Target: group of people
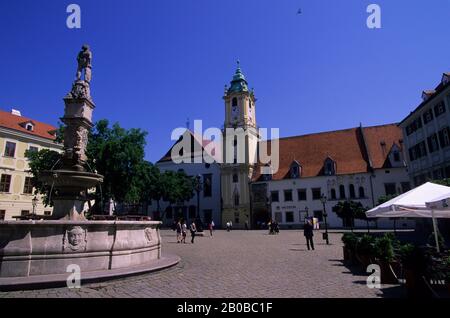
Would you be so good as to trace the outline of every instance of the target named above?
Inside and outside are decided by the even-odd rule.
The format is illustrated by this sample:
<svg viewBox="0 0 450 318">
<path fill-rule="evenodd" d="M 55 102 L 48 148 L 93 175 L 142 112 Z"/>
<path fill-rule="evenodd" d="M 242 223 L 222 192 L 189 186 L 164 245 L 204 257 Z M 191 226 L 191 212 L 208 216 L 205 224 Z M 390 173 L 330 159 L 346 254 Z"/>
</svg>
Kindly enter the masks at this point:
<svg viewBox="0 0 450 318">
<path fill-rule="evenodd" d="M 175 224 L 175 228 L 177 235 L 177 243 L 186 243 L 187 229 L 187 225 L 185 220 L 180 220 Z M 192 221 L 189 227 L 189 230 L 191 234 L 191 243 L 193 244 L 194 243 L 195 235 L 196 231 L 197 233 L 197 228 L 195 223 L 196 222 Z"/>
<path fill-rule="evenodd" d="M 269 221 L 268 225 L 269 229 L 269 234 L 271 235 L 280 233 L 279 232 L 279 226 L 277 221 Z"/>
<path fill-rule="evenodd" d="M 308 250 L 314 250 L 313 234 L 314 226 L 312 218 L 305 218 L 304 229 L 304 237 L 305 235 Z M 173 229 L 176 230 L 177 236 L 177 243 L 186 243 L 187 230 L 188 230 L 185 220 L 182 219 L 177 221 L 174 225 Z M 269 221 L 268 225 L 269 227 L 269 234 L 279 234 L 279 226 L 277 221 Z M 189 227 L 189 230 L 191 234 L 191 243 L 194 244 L 195 235 L 197 231 L 197 227 L 194 220 L 192 221 Z M 212 220 L 208 225 L 211 237 L 213 236 L 214 224 Z M 228 232 L 232 230 L 232 221 L 228 221 L 226 224 L 226 228 Z M 246 229 L 248 229 L 248 226 L 246 222 Z"/>
<path fill-rule="evenodd" d="M 188 229 L 187 227 L 186 220 L 183 219 L 179 220 L 175 223 L 174 224 L 172 230 L 176 230 L 177 238 L 177 243 L 186 243 L 186 238 Z M 197 226 L 195 222 L 196 221 L 192 221 L 189 227 L 189 229 L 191 236 L 191 242 L 193 245 L 197 230 Z M 215 226 L 213 221 L 212 221 L 208 224 L 208 228 L 210 232 L 210 235 L 212 238 L 213 234 L 214 226 Z"/>
</svg>

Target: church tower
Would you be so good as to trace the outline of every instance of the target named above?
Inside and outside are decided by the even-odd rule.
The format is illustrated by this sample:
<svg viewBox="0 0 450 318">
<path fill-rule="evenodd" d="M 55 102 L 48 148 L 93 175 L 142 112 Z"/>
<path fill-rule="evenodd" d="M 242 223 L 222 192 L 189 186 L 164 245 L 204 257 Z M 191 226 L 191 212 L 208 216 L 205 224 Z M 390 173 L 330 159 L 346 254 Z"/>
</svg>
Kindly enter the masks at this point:
<svg viewBox="0 0 450 318">
<path fill-rule="evenodd" d="M 223 133 L 223 162 L 221 170 L 222 208 L 222 225 L 232 220 L 233 228 L 244 228 L 246 221 L 251 227 L 250 183 L 257 157 L 258 143 L 259 139 L 256 122 L 256 100 L 253 90 L 248 90 L 248 84 L 238 62 L 237 68 L 229 87 L 225 86 L 225 92 L 223 98 L 225 102 L 225 119 Z"/>
</svg>

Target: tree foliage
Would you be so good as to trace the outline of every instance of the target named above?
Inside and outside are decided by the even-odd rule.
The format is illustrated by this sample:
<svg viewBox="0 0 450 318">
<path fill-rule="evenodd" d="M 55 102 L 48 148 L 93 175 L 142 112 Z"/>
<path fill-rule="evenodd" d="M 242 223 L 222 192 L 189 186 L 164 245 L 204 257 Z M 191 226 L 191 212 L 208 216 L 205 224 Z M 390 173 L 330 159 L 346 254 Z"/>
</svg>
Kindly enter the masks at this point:
<svg viewBox="0 0 450 318">
<path fill-rule="evenodd" d="M 161 173 L 157 167 L 144 159 L 145 154 L 144 149 L 146 144 L 145 140 L 147 133 L 139 129 L 131 129 L 127 130 L 121 127 L 117 123 L 110 127 L 107 120 L 99 120 L 90 132 L 86 153 L 88 160 L 86 170 L 103 175 L 104 179 L 103 183 L 97 187 L 94 195 L 95 203 L 94 209 L 96 213 L 101 213 L 106 202 L 112 199 L 117 203 L 134 204 L 142 204 L 146 207 L 150 200 L 155 200 L 159 203 L 160 199 L 167 201 L 171 204 L 190 200 L 194 195 L 194 179 L 181 171 L 177 172 L 169 171 Z M 57 164 L 63 154 L 48 149 L 44 149 L 38 152 L 27 152 L 31 172 L 33 176 L 32 181 L 37 193 L 43 194 L 45 204 L 51 203 L 48 195 L 51 188 L 38 180 L 42 171 L 56 169 L 61 166 Z M 64 126 L 60 126 L 57 140 L 62 141 Z"/>
<path fill-rule="evenodd" d="M 121 127 L 116 123 L 110 128 L 107 120 L 99 120 L 89 134 L 89 140 L 86 153 L 88 158 L 88 170 L 95 171 L 104 176 L 101 192 L 104 198 L 110 198 L 117 202 L 131 203 L 134 204 L 140 202 L 144 193 L 141 180 L 144 173 L 153 171 L 145 164 L 144 156 L 144 152 L 146 132 L 134 128 L 127 130 Z"/>
<path fill-rule="evenodd" d="M 51 185 L 45 185 L 39 178 L 42 172 L 50 170 L 57 164 L 61 157 L 61 154 L 55 151 L 48 149 L 43 149 L 38 152 L 27 150 L 25 154 L 29 161 L 29 171 L 32 175 L 32 184 L 35 189 L 34 192 L 35 195 L 42 194 L 43 203 L 46 205 L 52 205 L 50 193 L 51 189 Z"/>
<path fill-rule="evenodd" d="M 366 220 L 367 222 L 366 214 L 364 213 L 368 210 L 359 202 L 345 200 L 347 201 L 341 201 L 336 204 L 331 210 L 336 213 L 339 218 L 350 220 L 351 228 L 353 231 L 353 224 L 355 219 Z"/>
<path fill-rule="evenodd" d="M 380 205 L 398 196 L 398 194 L 395 194 L 391 195 L 384 195 L 379 197 L 377 201 L 377 205 Z"/>
</svg>

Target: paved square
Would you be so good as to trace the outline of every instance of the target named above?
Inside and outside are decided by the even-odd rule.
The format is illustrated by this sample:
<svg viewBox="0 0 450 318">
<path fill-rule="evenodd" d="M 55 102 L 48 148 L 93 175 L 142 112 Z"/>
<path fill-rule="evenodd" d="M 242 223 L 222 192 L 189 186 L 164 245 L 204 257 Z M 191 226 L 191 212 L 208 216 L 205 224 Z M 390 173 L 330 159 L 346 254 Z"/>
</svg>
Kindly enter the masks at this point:
<svg viewBox="0 0 450 318">
<path fill-rule="evenodd" d="M 98 283 L 84 285 L 78 290 L 70 290 L 66 288 L 58 288 L 29 291 L 0 292 L 0 297 L 180 297 L 184 298 L 199 297 L 239 297 L 299 298 L 306 297 L 399 297 L 403 294 L 398 286 L 383 286 L 382 290 L 370 289 L 366 286 L 366 277 L 364 273 L 352 274 L 342 263 L 342 251 L 341 234 L 335 233 L 330 234 L 330 241 L 333 245 L 328 246 L 324 244 L 320 233 L 315 234 L 316 251 L 308 251 L 302 231 L 296 230 L 282 230 L 279 235 L 268 235 L 266 231 L 215 231 L 213 237 L 196 237 L 195 244 L 190 244 L 190 236 L 187 244 L 177 244 L 175 231 L 162 230 L 163 252 L 178 254 L 182 259 L 178 265 L 163 271 Z"/>
</svg>

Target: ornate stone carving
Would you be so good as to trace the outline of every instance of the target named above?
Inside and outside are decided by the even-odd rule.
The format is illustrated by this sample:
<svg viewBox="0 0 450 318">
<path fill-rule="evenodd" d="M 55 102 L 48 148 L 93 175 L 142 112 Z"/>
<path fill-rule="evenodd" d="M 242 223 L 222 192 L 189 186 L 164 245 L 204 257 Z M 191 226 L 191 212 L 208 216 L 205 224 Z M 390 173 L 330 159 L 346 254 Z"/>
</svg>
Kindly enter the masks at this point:
<svg viewBox="0 0 450 318">
<path fill-rule="evenodd" d="M 75 82 L 74 83 L 71 90 L 66 97 L 66 98 L 79 99 L 83 99 L 83 98 L 91 100 L 90 92 L 90 88 L 88 83 L 80 80 Z"/>
<path fill-rule="evenodd" d="M 74 226 L 69 229 L 67 229 L 65 235 L 64 234 L 63 246 L 63 250 L 66 251 L 84 251 L 86 250 L 87 238 L 87 231 L 80 226 Z"/>
<path fill-rule="evenodd" d="M 149 228 L 146 228 L 144 231 L 147 241 L 150 242 L 153 240 L 152 234 L 152 230 L 149 226 Z"/>
</svg>

